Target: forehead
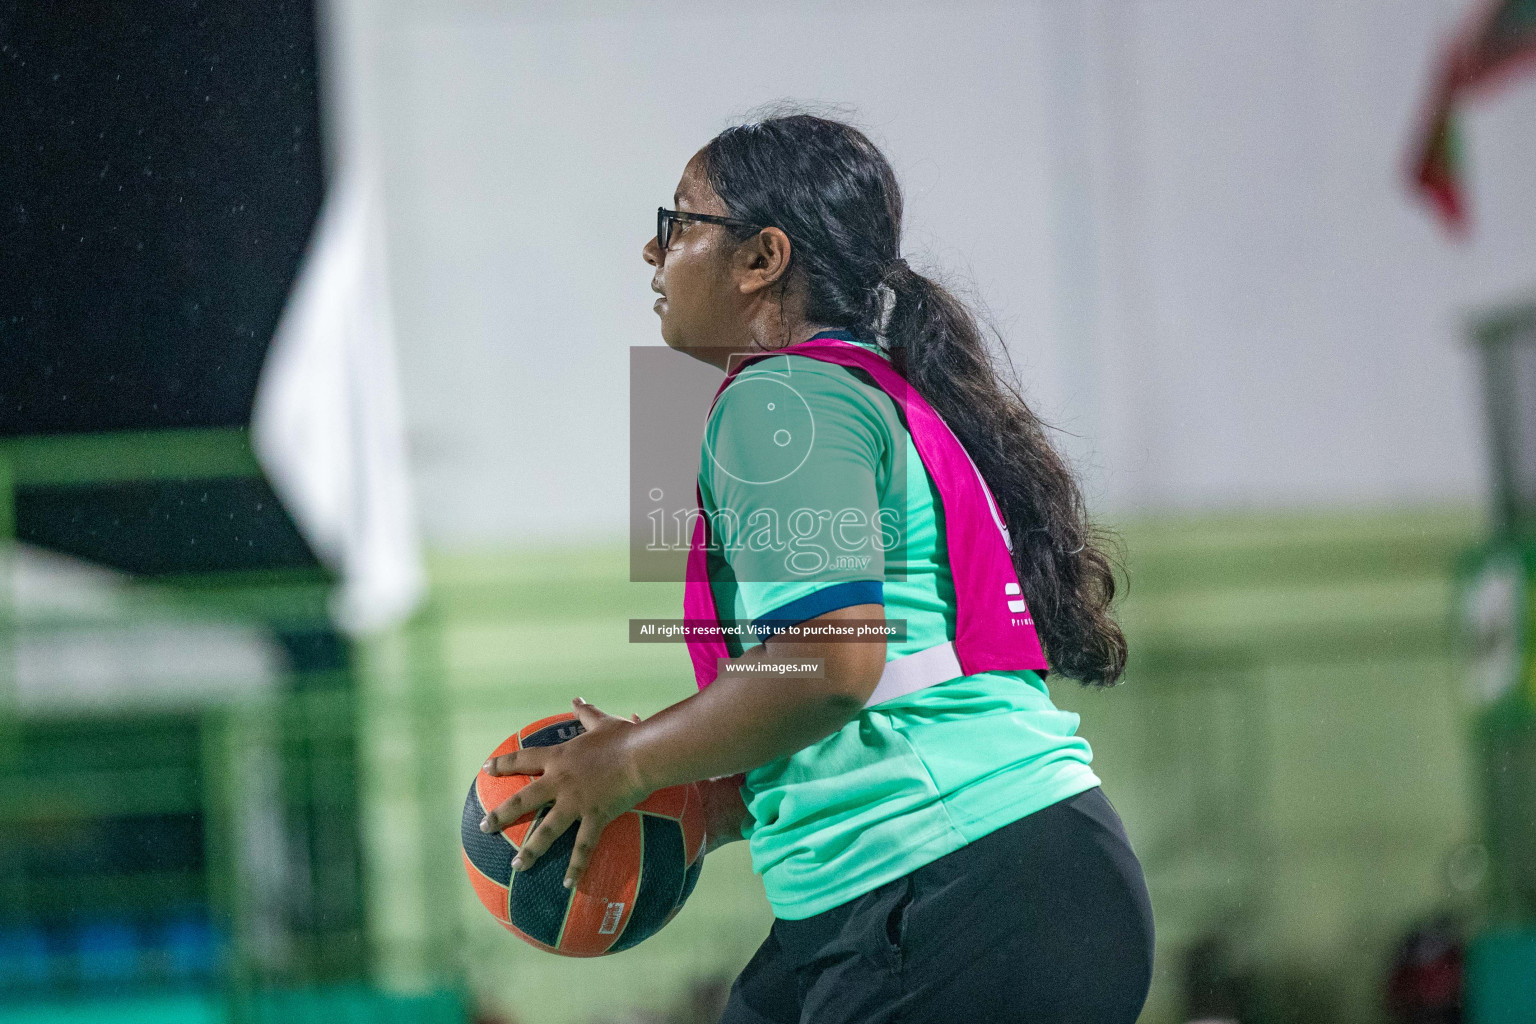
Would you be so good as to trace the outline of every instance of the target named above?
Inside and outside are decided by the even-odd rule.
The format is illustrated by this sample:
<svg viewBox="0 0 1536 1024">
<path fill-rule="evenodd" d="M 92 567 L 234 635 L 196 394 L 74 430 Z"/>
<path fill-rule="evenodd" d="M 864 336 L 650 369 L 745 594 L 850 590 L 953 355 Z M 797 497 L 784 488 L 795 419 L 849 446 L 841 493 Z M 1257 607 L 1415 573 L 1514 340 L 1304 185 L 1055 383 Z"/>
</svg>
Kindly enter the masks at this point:
<svg viewBox="0 0 1536 1024">
<path fill-rule="evenodd" d="M 703 170 L 702 150 L 692 157 L 685 167 L 673 197 L 675 207 L 680 210 L 704 213 L 725 213 L 724 205 L 710 185 Z"/>
</svg>

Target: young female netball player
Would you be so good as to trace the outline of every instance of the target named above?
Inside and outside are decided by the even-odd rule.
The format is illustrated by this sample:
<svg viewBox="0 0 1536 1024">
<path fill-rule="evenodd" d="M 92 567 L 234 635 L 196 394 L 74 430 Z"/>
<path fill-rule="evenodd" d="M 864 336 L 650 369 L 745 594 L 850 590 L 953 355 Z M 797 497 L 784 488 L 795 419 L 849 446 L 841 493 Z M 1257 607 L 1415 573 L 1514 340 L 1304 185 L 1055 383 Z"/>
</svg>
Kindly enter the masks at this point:
<svg viewBox="0 0 1536 1024">
<path fill-rule="evenodd" d="M 1093 770 L 1076 715 L 1055 709 L 1042 678 L 1048 670 L 1093 685 L 1112 685 L 1124 667 L 1125 640 L 1109 614 L 1114 576 L 1089 527 L 1078 488 L 1039 422 L 995 367 L 976 322 L 956 298 L 901 258 L 902 198 L 890 164 L 861 132 L 837 121 L 797 113 L 726 129 L 690 159 L 645 251 L 665 343 L 729 371 L 706 425 L 685 609 L 689 623 L 751 623 L 766 642 L 750 644 L 706 632 L 689 643 L 700 691 L 643 721 L 621 719 L 576 700 L 586 732 L 563 744 L 502 756 L 487 771 L 540 776 L 486 818 L 487 832 L 547 804 L 550 810 L 513 865 L 525 869 L 579 818 L 566 884 L 577 883 L 605 824 L 660 787 L 705 779 L 711 847 L 745 836 L 776 918 L 767 939 L 731 988 L 726 1024 L 864 1024 L 904 1022 L 1131 1024 L 1150 986 L 1154 924 L 1140 866 Z M 871 643 L 774 635 L 773 626 L 884 622 L 905 622 L 905 634 Z M 821 659 L 821 675 L 772 674 L 767 663 Z"/>
</svg>

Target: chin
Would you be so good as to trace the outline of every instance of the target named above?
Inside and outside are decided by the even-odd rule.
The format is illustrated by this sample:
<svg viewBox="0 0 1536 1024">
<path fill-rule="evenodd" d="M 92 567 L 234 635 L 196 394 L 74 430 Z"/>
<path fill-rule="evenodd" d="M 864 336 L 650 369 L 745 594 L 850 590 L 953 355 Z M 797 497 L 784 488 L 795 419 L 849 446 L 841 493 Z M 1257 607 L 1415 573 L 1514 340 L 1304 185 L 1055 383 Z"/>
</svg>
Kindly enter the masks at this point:
<svg viewBox="0 0 1536 1024">
<path fill-rule="evenodd" d="M 677 319 L 668 315 L 670 310 L 664 310 L 659 313 L 659 332 L 664 343 L 672 349 L 683 352 L 687 352 L 696 347 L 684 325 L 679 323 Z"/>
<path fill-rule="evenodd" d="M 666 320 L 662 319 L 659 329 L 663 341 L 668 347 L 682 351 L 687 349 L 675 328 L 670 325 Z"/>
</svg>

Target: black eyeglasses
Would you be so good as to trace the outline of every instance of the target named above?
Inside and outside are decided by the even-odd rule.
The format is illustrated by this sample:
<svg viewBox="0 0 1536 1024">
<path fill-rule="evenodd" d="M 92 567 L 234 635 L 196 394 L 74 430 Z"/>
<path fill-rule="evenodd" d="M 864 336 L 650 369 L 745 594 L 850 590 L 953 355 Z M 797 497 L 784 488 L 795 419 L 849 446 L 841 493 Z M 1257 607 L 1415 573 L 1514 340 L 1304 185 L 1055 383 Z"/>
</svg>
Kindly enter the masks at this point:
<svg viewBox="0 0 1536 1024">
<path fill-rule="evenodd" d="M 700 222 L 743 227 L 761 230 L 765 226 L 738 219 L 677 211 L 658 207 L 656 237 L 659 248 L 664 252 L 668 249 L 672 231 L 672 225 L 676 222 Z"/>
</svg>

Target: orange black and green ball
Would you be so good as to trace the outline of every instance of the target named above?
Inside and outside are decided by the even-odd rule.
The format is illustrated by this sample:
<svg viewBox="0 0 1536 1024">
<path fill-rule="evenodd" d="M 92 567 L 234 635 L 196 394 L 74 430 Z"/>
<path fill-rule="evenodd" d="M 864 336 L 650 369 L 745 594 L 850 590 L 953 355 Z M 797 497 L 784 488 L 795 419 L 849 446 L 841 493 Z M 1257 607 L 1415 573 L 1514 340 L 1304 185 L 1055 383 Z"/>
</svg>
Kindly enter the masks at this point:
<svg viewBox="0 0 1536 1024">
<path fill-rule="evenodd" d="M 478 898 L 506 928 L 536 947 L 571 957 L 592 957 L 622 951 L 651 936 L 675 916 L 694 888 L 703 860 L 704 822 L 701 795 L 693 783 L 657 791 L 605 827 L 581 882 L 571 890 L 562 886 L 578 828 L 574 823 L 528 870 L 512 871 L 511 859 L 546 811 L 525 815 L 498 833 L 482 833 L 478 827 L 488 808 L 496 808 L 533 779 L 526 775 L 490 776 L 481 770 L 471 786 L 464 807 L 461 832 L 464 865 Z M 568 712 L 533 722 L 495 748 L 494 757 L 522 748 L 555 745 L 582 733 L 584 727 Z"/>
</svg>

